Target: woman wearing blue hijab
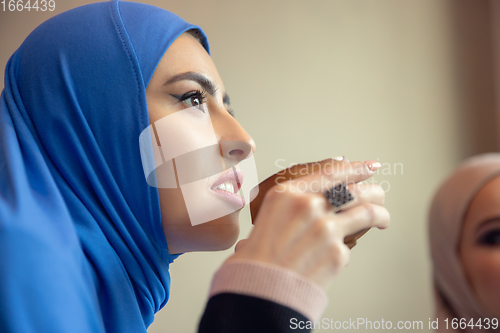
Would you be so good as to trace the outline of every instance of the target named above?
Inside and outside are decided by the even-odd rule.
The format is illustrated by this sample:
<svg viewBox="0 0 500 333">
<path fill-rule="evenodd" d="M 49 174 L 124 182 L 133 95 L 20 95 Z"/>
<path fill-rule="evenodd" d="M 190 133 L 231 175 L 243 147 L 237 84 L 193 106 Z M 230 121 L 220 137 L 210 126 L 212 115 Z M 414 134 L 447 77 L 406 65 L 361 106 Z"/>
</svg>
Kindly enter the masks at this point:
<svg viewBox="0 0 500 333">
<path fill-rule="evenodd" d="M 138 139 L 142 131 L 164 115 L 189 107 L 208 106 L 218 141 L 243 142 L 254 151 L 254 142 L 227 111 L 228 99 L 221 81 L 210 59 L 207 39 L 201 30 L 171 13 L 153 6 L 128 2 L 110 1 L 76 8 L 48 20 L 31 33 L 9 60 L 5 73 L 5 85 L 0 102 L 0 314 L 0 332 L 144 332 L 168 300 L 170 281 L 168 266 L 180 253 L 204 250 L 219 250 L 232 246 L 238 236 L 238 212 L 195 226 L 191 225 L 179 191 L 149 186 L 145 179 Z M 253 234 L 223 266 L 214 280 L 210 298 L 199 331 L 216 332 L 288 331 L 292 317 L 302 321 L 318 318 L 327 303 L 323 288 L 345 266 L 348 256 L 343 240 L 345 236 L 371 226 L 386 227 L 389 219 L 383 204 L 383 193 L 375 185 L 367 191 L 356 193 L 356 183 L 350 188 L 359 198 L 355 207 L 334 215 L 321 195 L 313 193 L 297 197 L 289 187 L 273 196 L 264 204 Z M 377 166 L 369 163 L 358 163 L 364 171 L 343 173 L 354 183 L 370 177 Z M 228 154 L 241 161 L 249 154 L 232 148 Z M 306 228 L 289 221 L 319 221 Z M 301 209 L 290 209 L 297 201 L 306 202 Z M 324 248 L 330 249 L 328 256 L 317 255 Z M 293 253 L 293 259 L 284 259 L 283 253 Z M 296 254 L 289 249 L 298 243 Z M 264 250 L 272 243 L 274 251 Z M 331 223 L 339 225 L 332 232 Z"/>
</svg>

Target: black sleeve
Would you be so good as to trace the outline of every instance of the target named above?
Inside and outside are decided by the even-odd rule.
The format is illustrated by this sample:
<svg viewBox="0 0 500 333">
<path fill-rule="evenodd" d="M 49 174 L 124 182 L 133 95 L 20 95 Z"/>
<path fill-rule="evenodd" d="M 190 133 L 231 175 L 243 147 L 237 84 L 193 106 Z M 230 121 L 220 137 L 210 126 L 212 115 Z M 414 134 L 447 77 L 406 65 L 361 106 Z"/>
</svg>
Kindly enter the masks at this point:
<svg viewBox="0 0 500 333">
<path fill-rule="evenodd" d="M 298 312 L 285 306 L 270 301 L 255 297 L 231 293 L 222 293 L 211 297 L 207 304 L 205 311 L 200 321 L 198 333 L 268 333 L 303 332 L 310 332 L 310 329 L 301 329 L 298 327 L 305 327 L 309 319 Z"/>
</svg>

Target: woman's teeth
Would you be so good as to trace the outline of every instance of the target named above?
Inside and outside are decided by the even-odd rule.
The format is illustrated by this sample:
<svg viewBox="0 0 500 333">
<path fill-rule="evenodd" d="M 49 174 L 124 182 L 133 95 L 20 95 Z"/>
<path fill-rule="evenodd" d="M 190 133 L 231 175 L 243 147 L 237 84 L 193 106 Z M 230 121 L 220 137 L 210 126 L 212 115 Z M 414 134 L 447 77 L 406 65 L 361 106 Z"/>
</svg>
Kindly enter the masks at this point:
<svg viewBox="0 0 500 333">
<path fill-rule="evenodd" d="M 217 189 L 225 191 L 232 193 L 236 193 L 234 191 L 234 187 L 232 182 L 226 182 L 217 186 L 215 189 Z"/>
</svg>

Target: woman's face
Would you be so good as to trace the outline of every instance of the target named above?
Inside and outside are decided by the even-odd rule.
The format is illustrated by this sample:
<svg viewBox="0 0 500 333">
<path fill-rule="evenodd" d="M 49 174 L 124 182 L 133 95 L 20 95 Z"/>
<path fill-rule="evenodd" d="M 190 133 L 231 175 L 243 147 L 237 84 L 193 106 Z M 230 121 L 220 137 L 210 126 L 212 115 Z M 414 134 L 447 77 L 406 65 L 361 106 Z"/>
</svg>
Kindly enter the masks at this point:
<svg viewBox="0 0 500 333">
<path fill-rule="evenodd" d="M 177 188 L 159 188 L 159 194 L 163 227 L 170 254 L 195 251 L 206 251 L 227 249 L 235 243 L 239 234 L 238 215 L 242 205 L 237 194 L 238 186 L 230 176 L 235 173 L 227 166 L 229 157 L 234 164 L 248 156 L 249 151 L 255 149 L 253 140 L 228 111 L 229 101 L 223 83 L 211 58 L 201 44 L 190 33 L 184 33 L 169 47 L 156 69 L 146 90 L 150 125 L 163 118 L 165 120 L 177 119 L 166 133 L 170 147 L 180 151 L 191 146 L 189 158 L 174 158 Z M 207 175 L 207 170 L 215 170 L 218 163 L 223 166 L 219 173 L 212 172 L 208 177 L 195 177 L 201 174 Z M 207 221 L 193 221 L 194 214 L 202 218 L 207 215 Z M 184 186 L 182 179 L 198 180 Z M 155 124 L 155 132 L 161 131 L 159 122 Z M 235 186 L 217 186 L 224 179 L 226 185 L 230 184 Z M 225 142 L 240 143 L 240 146 L 234 144 L 227 146 Z M 161 146 L 161 134 L 157 134 L 159 140 L 157 145 Z M 221 212 L 229 212 L 222 217 Z M 173 118 L 164 117 L 176 114 Z M 194 151 L 192 147 L 201 147 Z M 215 220 L 209 216 L 218 216 Z M 221 156 L 225 156 L 224 163 Z"/>
<path fill-rule="evenodd" d="M 462 231 L 460 246 L 460 256 L 470 283 L 478 299 L 485 308 L 495 317 L 500 318 L 500 175 L 486 184 L 478 193 L 472 201 L 464 220 L 464 225 Z"/>
</svg>

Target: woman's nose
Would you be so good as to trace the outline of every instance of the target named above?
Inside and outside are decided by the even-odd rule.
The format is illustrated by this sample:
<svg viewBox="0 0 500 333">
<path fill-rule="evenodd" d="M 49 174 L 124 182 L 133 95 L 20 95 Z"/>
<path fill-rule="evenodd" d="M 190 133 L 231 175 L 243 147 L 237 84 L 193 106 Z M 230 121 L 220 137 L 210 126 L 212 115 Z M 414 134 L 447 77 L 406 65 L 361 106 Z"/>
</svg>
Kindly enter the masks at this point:
<svg viewBox="0 0 500 333">
<path fill-rule="evenodd" d="M 219 135 L 220 137 L 219 142 L 219 146 L 221 154 L 224 159 L 226 169 L 235 165 L 251 156 L 255 150 L 255 144 L 252 138 L 232 116 L 227 115 L 224 120 L 224 124 L 220 128 Z"/>
<path fill-rule="evenodd" d="M 220 145 L 225 164 L 226 169 L 231 167 L 237 164 L 243 160 L 249 157 L 253 152 L 252 146 L 248 142 L 240 141 L 220 141 Z"/>
</svg>

